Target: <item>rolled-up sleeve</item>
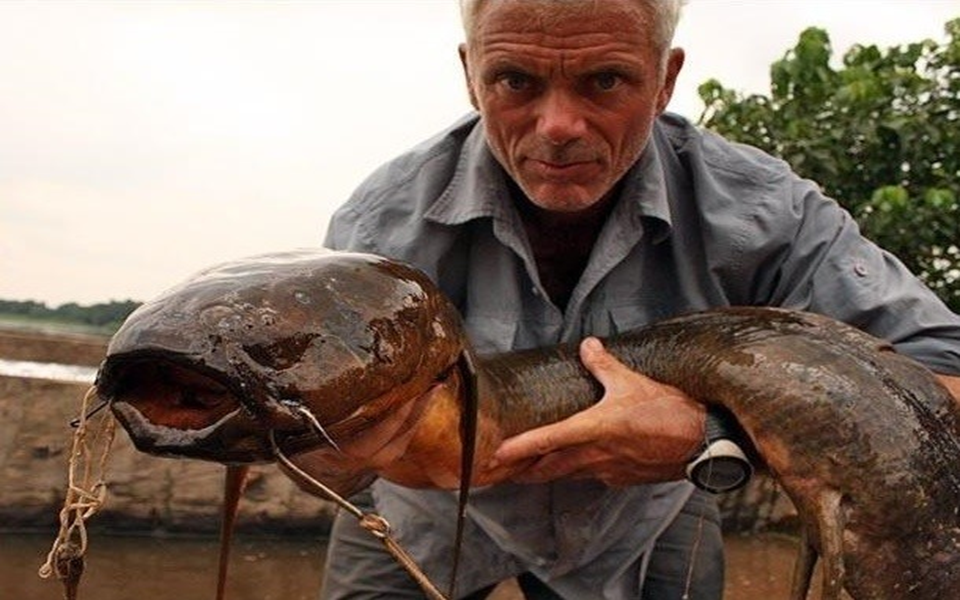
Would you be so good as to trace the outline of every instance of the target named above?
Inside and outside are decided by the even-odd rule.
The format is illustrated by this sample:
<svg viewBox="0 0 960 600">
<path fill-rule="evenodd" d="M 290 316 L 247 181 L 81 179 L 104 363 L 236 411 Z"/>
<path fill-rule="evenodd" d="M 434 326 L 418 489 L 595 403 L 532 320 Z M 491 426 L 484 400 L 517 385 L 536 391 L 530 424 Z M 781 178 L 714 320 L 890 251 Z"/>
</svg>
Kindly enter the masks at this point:
<svg viewBox="0 0 960 600">
<path fill-rule="evenodd" d="M 818 187 L 808 181 L 797 179 L 794 183 L 792 214 L 795 218 L 793 237 L 779 267 L 778 288 L 775 294 L 783 306 L 822 313 L 852 324 L 874 335 L 892 342 L 897 349 L 941 373 L 960 374 L 960 317 L 949 310 L 939 298 L 896 257 L 863 236 L 853 218 L 835 202 L 822 194 Z"/>
</svg>

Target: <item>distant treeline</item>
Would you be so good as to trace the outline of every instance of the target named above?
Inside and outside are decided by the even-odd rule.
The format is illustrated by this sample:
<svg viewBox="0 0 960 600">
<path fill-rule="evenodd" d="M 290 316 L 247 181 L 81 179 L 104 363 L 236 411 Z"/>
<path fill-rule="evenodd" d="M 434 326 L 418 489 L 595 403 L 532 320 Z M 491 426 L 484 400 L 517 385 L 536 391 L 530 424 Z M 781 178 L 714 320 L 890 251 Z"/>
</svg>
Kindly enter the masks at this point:
<svg viewBox="0 0 960 600">
<path fill-rule="evenodd" d="M 67 303 L 51 309 L 44 303 L 33 301 L 22 301 L 0 300 L 0 315 L 7 315 L 30 319 L 85 325 L 108 330 L 115 330 L 131 312 L 141 304 L 132 300 L 122 301 L 115 301 L 84 306 L 74 303 Z"/>
</svg>

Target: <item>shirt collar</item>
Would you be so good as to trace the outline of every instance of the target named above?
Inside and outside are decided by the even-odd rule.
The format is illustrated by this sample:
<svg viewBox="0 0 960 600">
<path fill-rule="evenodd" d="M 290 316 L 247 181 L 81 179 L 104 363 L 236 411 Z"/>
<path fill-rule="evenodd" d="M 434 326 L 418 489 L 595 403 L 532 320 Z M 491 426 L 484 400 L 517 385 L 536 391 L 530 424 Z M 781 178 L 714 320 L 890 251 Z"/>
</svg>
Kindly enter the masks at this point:
<svg viewBox="0 0 960 600">
<path fill-rule="evenodd" d="M 458 225 L 474 219 L 484 217 L 507 218 L 507 209 L 510 196 L 506 181 L 506 173 L 488 148 L 482 122 L 477 115 L 472 129 L 466 138 L 460 150 L 460 155 L 451 180 L 443 192 L 425 213 L 424 217 L 428 220 L 447 225 Z"/>
<path fill-rule="evenodd" d="M 672 225 L 667 182 L 655 128 L 649 141 L 636 162 L 625 174 L 619 209 L 625 212 L 620 216 L 646 229 L 648 234 L 653 235 L 653 242 L 659 242 L 668 235 Z"/>
</svg>

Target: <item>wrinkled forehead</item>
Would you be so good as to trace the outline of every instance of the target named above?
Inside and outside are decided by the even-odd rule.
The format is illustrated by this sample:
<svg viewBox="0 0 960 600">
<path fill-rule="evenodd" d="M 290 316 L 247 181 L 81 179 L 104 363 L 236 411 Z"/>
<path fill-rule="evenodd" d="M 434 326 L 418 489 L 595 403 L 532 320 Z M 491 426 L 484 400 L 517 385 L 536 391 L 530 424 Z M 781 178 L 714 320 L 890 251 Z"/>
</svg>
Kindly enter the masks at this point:
<svg viewBox="0 0 960 600">
<path fill-rule="evenodd" d="M 483 3 L 479 10 L 467 45 L 472 61 L 482 57 L 489 59 L 493 53 L 501 53 L 547 59 L 570 58 L 575 54 L 582 56 L 616 54 L 623 58 L 655 60 L 660 49 L 656 41 L 654 18 L 634 0 L 608 0 L 604 2 L 551 0 L 494 0 Z"/>
<path fill-rule="evenodd" d="M 655 26 L 654 17 L 635 0 L 489 0 L 481 3 L 472 19 L 473 34 L 482 37 L 497 33 L 515 32 L 520 33 L 540 33 L 553 36 L 566 37 L 587 31 L 593 31 L 597 33 L 620 31 L 651 35 Z"/>
</svg>

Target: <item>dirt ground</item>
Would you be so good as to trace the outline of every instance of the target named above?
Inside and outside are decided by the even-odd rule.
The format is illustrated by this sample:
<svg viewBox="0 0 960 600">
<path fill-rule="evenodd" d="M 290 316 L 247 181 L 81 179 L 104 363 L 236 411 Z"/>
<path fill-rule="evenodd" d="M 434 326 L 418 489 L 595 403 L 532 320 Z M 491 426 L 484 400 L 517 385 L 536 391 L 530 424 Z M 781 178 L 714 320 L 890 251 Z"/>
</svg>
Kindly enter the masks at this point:
<svg viewBox="0 0 960 600">
<path fill-rule="evenodd" d="M 22 329 L 0 329 L 0 358 L 11 360 L 45 362 L 91 366 L 97 366 L 104 357 L 108 340 L 105 336 L 98 336 L 78 334 L 45 332 L 40 330 Z"/>
</svg>

